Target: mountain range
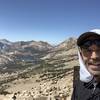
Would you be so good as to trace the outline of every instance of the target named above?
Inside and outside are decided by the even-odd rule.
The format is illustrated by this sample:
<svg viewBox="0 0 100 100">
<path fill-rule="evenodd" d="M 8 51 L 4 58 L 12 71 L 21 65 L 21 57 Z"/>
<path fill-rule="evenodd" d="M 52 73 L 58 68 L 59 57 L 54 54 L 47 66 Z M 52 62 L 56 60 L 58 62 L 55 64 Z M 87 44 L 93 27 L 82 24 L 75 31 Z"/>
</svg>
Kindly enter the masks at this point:
<svg viewBox="0 0 100 100">
<path fill-rule="evenodd" d="M 66 62 L 67 62 L 72 59 L 77 59 L 77 54 L 76 43 L 76 39 L 71 37 L 72 38 L 70 38 L 59 44 L 55 46 L 53 46 L 50 44 L 46 42 L 40 41 L 24 41 L 12 42 L 5 39 L 1 39 L 0 42 L 0 68 L 1 72 L 12 71 L 10 72 L 15 71 L 16 71 L 30 67 L 34 65 L 40 64 L 40 63 L 45 61 L 46 62 L 50 64 L 56 65 L 57 63 L 64 64 L 65 64 L 66 67 Z"/>
</svg>

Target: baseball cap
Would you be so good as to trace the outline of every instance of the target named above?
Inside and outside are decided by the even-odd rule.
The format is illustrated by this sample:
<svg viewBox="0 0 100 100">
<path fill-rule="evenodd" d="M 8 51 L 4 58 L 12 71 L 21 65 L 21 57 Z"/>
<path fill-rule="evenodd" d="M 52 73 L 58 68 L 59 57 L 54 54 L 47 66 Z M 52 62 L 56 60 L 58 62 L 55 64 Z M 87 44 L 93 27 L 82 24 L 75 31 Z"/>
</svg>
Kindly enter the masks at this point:
<svg viewBox="0 0 100 100">
<path fill-rule="evenodd" d="M 86 41 L 89 37 L 98 36 L 100 37 L 100 29 L 94 29 L 92 30 L 91 30 L 87 32 L 85 32 L 80 35 L 77 40 L 77 45 L 80 46 Z"/>
</svg>

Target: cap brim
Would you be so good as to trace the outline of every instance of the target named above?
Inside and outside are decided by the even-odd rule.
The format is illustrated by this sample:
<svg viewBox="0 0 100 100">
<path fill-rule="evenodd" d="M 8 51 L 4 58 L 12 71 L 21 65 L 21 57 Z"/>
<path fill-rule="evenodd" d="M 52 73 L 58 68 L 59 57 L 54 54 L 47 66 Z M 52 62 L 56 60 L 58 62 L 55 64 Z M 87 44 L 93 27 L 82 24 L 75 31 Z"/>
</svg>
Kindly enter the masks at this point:
<svg viewBox="0 0 100 100">
<path fill-rule="evenodd" d="M 85 42 L 83 41 L 86 41 L 89 37 L 96 36 L 94 35 L 100 36 L 100 35 L 94 32 L 86 32 L 82 34 L 82 36 L 81 34 L 77 40 L 77 45 L 80 46 Z"/>
</svg>

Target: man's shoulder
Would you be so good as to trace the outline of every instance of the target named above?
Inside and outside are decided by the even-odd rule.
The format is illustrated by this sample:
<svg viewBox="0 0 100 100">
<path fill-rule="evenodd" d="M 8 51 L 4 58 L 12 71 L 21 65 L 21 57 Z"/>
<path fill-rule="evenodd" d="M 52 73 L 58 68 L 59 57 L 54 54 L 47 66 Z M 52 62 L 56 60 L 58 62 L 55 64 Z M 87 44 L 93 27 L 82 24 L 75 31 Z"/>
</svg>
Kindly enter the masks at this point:
<svg viewBox="0 0 100 100">
<path fill-rule="evenodd" d="M 79 88 L 79 89 L 84 87 L 84 85 L 85 83 L 81 81 L 80 80 L 80 76 L 79 72 L 80 66 L 74 66 L 73 81 L 73 87 Z"/>
</svg>

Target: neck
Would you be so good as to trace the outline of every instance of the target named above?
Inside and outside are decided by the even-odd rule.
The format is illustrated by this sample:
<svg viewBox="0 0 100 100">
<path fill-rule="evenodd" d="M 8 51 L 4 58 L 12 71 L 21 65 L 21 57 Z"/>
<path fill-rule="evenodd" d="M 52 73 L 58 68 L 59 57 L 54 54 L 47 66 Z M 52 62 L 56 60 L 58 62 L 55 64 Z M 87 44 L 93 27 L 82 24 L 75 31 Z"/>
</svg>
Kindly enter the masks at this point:
<svg viewBox="0 0 100 100">
<path fill-rule="evenodd" d="M 96 75 L 95 77 L 94 75 L 94 78 L 99 84 L 100 80 L 100 76 Z"/>
</svg>

